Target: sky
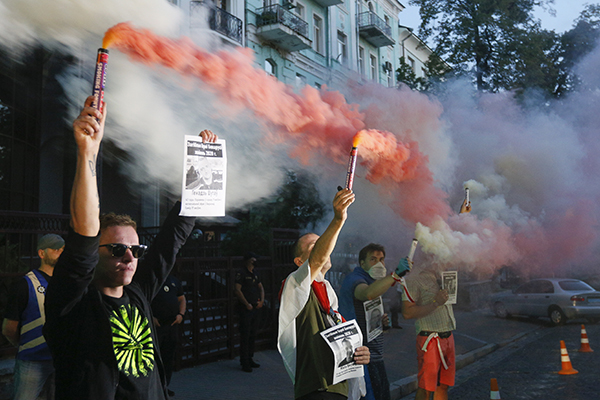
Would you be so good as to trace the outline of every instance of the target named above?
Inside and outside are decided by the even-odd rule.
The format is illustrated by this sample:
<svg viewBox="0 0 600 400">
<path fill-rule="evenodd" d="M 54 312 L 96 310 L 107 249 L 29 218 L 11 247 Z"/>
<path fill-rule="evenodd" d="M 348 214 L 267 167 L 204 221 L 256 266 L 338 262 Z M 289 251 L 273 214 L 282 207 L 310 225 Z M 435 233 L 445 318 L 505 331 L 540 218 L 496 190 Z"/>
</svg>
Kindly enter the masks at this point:
<svg viewBox="0 0 600 400">
<path fill-rule="evenodd" d="M 554 30 L 559 34 L 572 28 L 573 22 L 584 8 L 585 3 L 595 4 L 595 1 L 583 0 L 555 0 L 553 7 L 556 11 L 556 16 L 551 15 L 540 7 L 536 8 L 535 16 L 542 21 L 542 28 L 550 30 Z M 401 25 L 408 26 L 417 30 L 420 22 L 418 7 L 409 5 L 409 1 L 405 0 L 400 1 L 406 8 L 399 15 Z"/>
</svg>

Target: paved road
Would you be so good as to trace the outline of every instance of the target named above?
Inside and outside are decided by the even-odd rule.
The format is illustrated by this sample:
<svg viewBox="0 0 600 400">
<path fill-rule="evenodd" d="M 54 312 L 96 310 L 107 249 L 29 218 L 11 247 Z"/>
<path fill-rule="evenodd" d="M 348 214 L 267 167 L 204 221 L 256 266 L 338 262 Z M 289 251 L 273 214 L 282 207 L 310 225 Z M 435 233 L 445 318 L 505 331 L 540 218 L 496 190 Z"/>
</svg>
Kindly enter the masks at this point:
<svg viewBox="0 0 600 400">
<path fill-rule="evenodd" d="M 238 398 L 268 400 L 293 400 L 293 387 L 276 350 L 267 350 L 254 355 L 256 360 L 262 366 L 251 373 L 243 373 L 239 366 L 239 359 L 219 361 L 182 370 L 174 374 L 170 388 L 176 392 L 175 400 L 221 400 Z M 545 329 L 546 323 L 515 319 L 503 320 L 496 318 L 488 311 L 456 312 L 457 328 L 455 335 L 457 350 L 457 360 L 464 365 L 475 360 L 524 336 Z M 393 329 L 385 333 L 385 360 L 389 378 L 392 385 L 392 399 L 398 399 L 414 390 L 417 369 L 415 344 L 416 335 L 412 321 L 402 321 L 404 329 Z"/>
<path fill-rule="evenodd" d="M 515 400 L 587 400 L 600 399 L 600 329 L 600 325 L 585 325 L 593 353 L 580 353 L 581 323 L 573 322 L 563 326 L 538 330 L 517 341 L 458 371 L 456 385 L 449 392 L 449 399 L 490 399 L 490 378 L 497 378 L 499 385 L 501 398 Z M 564 340 L 574 369 L 580 372 L 575 375 L 558 375 L 561 369 L 560 340 Z M 414 394 L 402 399 L 414 399 Z"/>
</svg>

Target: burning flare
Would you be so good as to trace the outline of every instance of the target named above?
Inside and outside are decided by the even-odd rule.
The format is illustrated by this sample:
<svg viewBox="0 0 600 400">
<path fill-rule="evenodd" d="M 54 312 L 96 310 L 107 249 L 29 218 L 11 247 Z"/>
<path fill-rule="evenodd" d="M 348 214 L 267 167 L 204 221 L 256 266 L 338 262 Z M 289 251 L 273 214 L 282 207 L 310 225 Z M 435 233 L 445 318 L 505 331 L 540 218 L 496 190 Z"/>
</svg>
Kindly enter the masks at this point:
<svg viewBox="0 0 600 400">
<path fill-rule="evenodd" d="M 393 193 L 392 208 L 408 221 L 429 223 L 436 214 L 445 217 L 452 212 L 444 202 L 446 194 L 433 186 L 433 178 L 428 166 L 428 159 L 419 150 L 416 142 L 404 143 L 398 140 L 395 135 L 389 132 L 365 128 L 364 115 L 360 112 L 358 104 L 348 104 L 342 94 L 324 88 L 320 91 L 307 85 L 297 94 L 287 85 L 275 79 L 253 65 L 252 50 L 247 48 L 210 53 L 198 47 L 189 39 L 185 37 L 175 40 L 159 36 L 148 30 L 134 28 L 130 23 L 119 23 L 106 32 L 104 43 L 126 54 L 134 60 L 149 65 L 158 65 L 172 69 L 183 75 L 196 77 L 209 85 L 211 89 L 225 101 L 237 103 L 251 110 L 259 117 L 278 128 L 283 140 L 293 146 L 289 154 L 307 164 L 318 150 L 327 158 L 344 165 L 347 155 L 347 145 L 352 137 L 354 148 L 360 143 L 363 160 L 360 164 L 367 168 L 366 179 L 383 186 L 385 191 Z M 406 184 L 399 191 L 398 183 Z"/>
</svg>

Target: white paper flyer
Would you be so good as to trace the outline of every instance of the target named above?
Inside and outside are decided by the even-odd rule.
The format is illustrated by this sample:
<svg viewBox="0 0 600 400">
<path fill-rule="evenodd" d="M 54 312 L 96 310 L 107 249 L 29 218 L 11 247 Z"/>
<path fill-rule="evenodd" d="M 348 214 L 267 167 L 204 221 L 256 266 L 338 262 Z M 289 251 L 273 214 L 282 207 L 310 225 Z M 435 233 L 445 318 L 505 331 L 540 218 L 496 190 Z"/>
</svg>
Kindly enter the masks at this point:
<svg viewBox="0 0 600 400">
<path fill-rule="evenodd" d="M 328 344 L 334 355 L 334 363 L 333 384 L 338 383 L 350 378 L 360 377 L 364 375 L 363 365 L 356 364 L 353 359 L 355 350 L 362 345 L 363 338 L 359 327 L 355 319 L 332 327 L 320 333 Z"/>
<path fill-rule="evenodd" d="M 365 301 L 363 304 L 365 313 L 366 325 L 367 337 L 367 341 L 370 342 L 378 336 L 383 333 L 383 325 L 382 321 L 384 310 L 383 301 L 381 295 L 377 298 L 372 300 Z"/>
<path fill-rule="evenodd" d="M 180 215 L 201 217 L 216 216 L 225 216 L 227 161 L 225 140 L 219 140 L 215 143 L 203 143 L 201 137 L 186 135 L 185 137 L 183 181 L 182 186 L 182 205 Z"/>
<path fill-rule="evenodd" d="M 458 282 L 457 271 L 443 271 L 442 274 L 442 289 L 448 290 L 448 300 L 445 304 L 457 304 L 457 292 Z"/>
</svg>

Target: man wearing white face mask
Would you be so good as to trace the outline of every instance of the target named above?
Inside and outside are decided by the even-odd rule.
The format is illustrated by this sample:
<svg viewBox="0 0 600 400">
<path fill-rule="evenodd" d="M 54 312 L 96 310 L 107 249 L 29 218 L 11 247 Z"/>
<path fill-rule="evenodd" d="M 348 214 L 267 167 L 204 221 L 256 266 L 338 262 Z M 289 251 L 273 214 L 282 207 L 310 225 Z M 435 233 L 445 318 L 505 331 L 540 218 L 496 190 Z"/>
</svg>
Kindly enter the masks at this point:
<svg viewBox="0 0 600 400">
<path fill-rule="evenodd" d="M 362 249 L 359 253 L 359 265 L 344 279 L 340 292 L 340 311 L 347 320 L 356 319 L 363 333 L 363 342 L 369 349 L 371 353 L 371 361 L 368 365 L 365 377 L 367 388 L 366 400 L 390 400 L 389 384 L 383 359 L 383 338 L 381 334 L 370 341 L 367 326 L 365 307 L 365 303 L 378 298 L 399 281 L 400 277 L 393 273 L 388 275 L 385 265 L 385 249 L 382 245 L 371 243 Z M 387 314 L 383 314 L 380 319 L 384 327 L 389 325 Z"/>
</svg>

